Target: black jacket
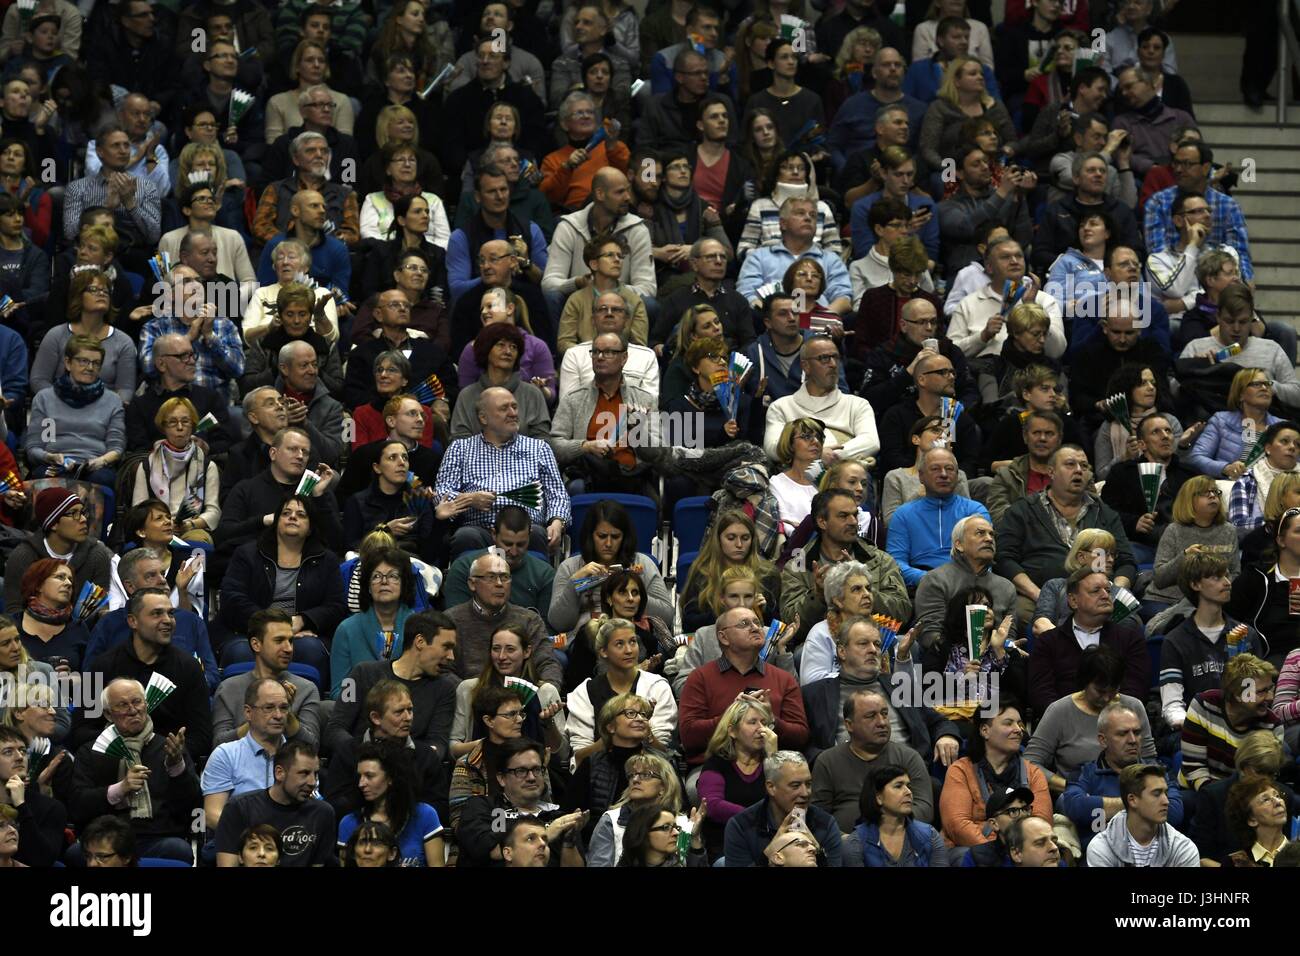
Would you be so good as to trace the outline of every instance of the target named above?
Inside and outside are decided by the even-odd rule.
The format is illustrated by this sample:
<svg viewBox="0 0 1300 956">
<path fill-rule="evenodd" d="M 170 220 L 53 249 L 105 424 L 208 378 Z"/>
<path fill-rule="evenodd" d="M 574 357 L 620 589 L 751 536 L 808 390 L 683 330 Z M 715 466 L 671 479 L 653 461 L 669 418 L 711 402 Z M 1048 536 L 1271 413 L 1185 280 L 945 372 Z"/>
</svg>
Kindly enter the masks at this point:
<svg viewBox="0 0 1300 956">
<path fill-rule="evenodd" d="M 1289 587 L 1287 583 L 1274 580 L 1272 560 L 1267 560 L 1262 564 L 1253 566 L 1243 565 L 1241 572 L 1233 582 L 1231 598 L 1226 610 L 1236 620 L 1249 624 L 1260 634 L 1269 661 L 1280 667 L 1287 654 L 1300 645 L 1300 638 L 1292 618 L 1288 615 Z"/>
<path fill-rule="evenodd" d="M 376 398 L 373 368 L 376 357 L 394 347 L 382 335 L 378 338 L 372 338 L 354 347 L 349 355 L 342 391 L 342 403 L 349 411 Z M 408 387 L 412 389 L 431 374 L 436 374 L 444 387 L 449 406 L 454 408 L 459 388 L 456 368 L 451 358 L 432 339 L 409 337 L 399 350 L 408 356 L 413 371 Z"/>
<path fill-rule="evenodd" d="M 86 29 L 83 35 L 82 53 L 92 80 L 103 89 L 115 85 L 158 101 L 166 110 L 176 97 L 180 65 L 172 54 L 168 41 L 158 32 L 139 49 L 132 48 L 125 38 L 124 32 L 116 22 L 105 32 Z"/>
<path fill-rule="evenodd" d="M 1133 348 L 1124 352 L 1116 352 L 1102 334 L 1097 336 L 1068 360 L 1069 380 L 1069 395 L 1072 409 L 1091 429 L 1101 424 L 1103 417 L 1096 407 L 1096 403 L 1106 397 L 1106 387 L 1111 376 L 1122 367 L 1129 365 L 1152 368 L 1158 376 L 1166 373 L 1170 363 L 1162 348 L 1154 339 L 1139 338 Z"/>
<path fill-rule="evenodd" d="M 276 572 L 276 541 L 274 528 L 269 528 L 255 541 L 250 541 L 237 548 L 223 577 L 220 613 L 222 622 L 234 633 L 246 634 L 248 618 L 256 611 L 270 607 L 274 595 Z M 296 584 L 296 601 L 294 613 L 303 617 L 305 625 L 328 645 L 338 625 L 347 614 L 342 582 L 339 572 L 340 560 L 333 552 L 323 547 L 314 534 L 305 544 Z"/>
<path fill-rule="evenodd" d="M 909 396 L 886 411 L 880 420 L 879 431 L 881 447 L 877 469 L 881 476 L 896 468 L 907 468 L 915 464 L 916 450 L 909 438 L 910 430 L 922 416 L 914 397 Z M 956 420 L 956 453 L 959 465 L 968 475 L 975 475 L 979 460 L 982 437 L 971 410 L 968 406 Z"/>
<path fill-rule="evenodd" d="M 347 466 L 340 479 L 336 494 L 345 501 L 353 495 L 366 489 L 374 479 L 373 464 L 378 461 L 379 455 L 388 439 L 384 438 L 355 448 L 349 456 Z M 414 449 L 408 450 L 408 467 L 422 482 L 430 487 L 434 486 L 442 456 L 441 452 L 417 443 Z"/>
<path fill-rule="evenodd" d="M 357 786 L 356 761 L 355 756 L 360 747 L 370 739 L 370 731 L 340 743 L 321 776 L 320 791 L 323 798 L 333 806 L 338 820 L 359 809 L 362 804 Z M 414 777 L 418 801 L 430 804 L 437 811 L 440 820 L 449 820 L 448 801 L 449 782 L 445 771 L 446 766 L 428 746 L 417 745 L 408 737 L 408 750 L 414 761 Z"/>
<path fill-rule="evenodd" d="M 391 496 L 382 492 L 373 479 L 368 487 L 350 496 L 345 503 L 343 520 L 345 546 L 349 551 L 358 550 L 364 537 L 379 524 L 398 518 L 413 516 L 418 519 L 412 534 L 397 539 L 398 546 L 431 564 L 436 563 L 435 553 L 438 543 L 435 539 L 433 504 L 413 509 L 404 498 L 403 491 Z"/>
<path fill-rule="evenodd" d="M 458 359 L 465 346 L 472 342 L 481 328 L 480 309 L 484 288 L 481 284 L 457 298 L 453 308 L 451 327 L 451 354 Z M 512 281 L 510 289 L 526 306 L 529 317 L 528 330 L 553 346 L 555 340 L 553 324 L 548 316 L 546 304 L 539 285 L 516 278 Z M 525 327 L 517 315 L 516 322 L 521 328 Z"/>
<path fill-rule="evenodd" d="M 411 695 L 415 709 L 410 735 L 417 745 L 429 748 L 440 762 L 445 761 L 456 704 L 456 688 L 460 681 L 454 674 L 445 674 L 439 677 L 408 680 L 396 677 L 391 661 L 366 661 L 355 665 L 348 675 L 353 691 L 336 702 L 325 730 L 323 739 L 327 754 L 339 753 L 368 727 L 368 719 L 363 710 L 363 704 L 370 689 L 380 680 L 394 680 L 406 687 Z"/>
<path fill-rule="evenodd" d="M 1083 205 L 1072 195 L 1047 205 L 1037 232 L 1032 257 L 1034 269 L 1040 275 L 1046 275 L 1056 258 L 1070 248 L 1078 244 L 1078 226 L 1085 212 L 1104 211 L 1114 223 L 1118 234 L 1113 239 L 1115 243 L 1133 248 L 1141 259 L 1145 259 L 1144 245 L 1132 210 L 1115 198 L 1105 197 L 1099 205 Z"/>
<path fill-rule="evenodd" d="M 127 807 L 119 808 L 108 802 L 107 789 L 122 778 L 119 758 L 93 751 L 93 740 L 84 744 L 78 751 L 75 764 L 74 791 L 69 815 L 76 826 L 83 827 L 96 818 L 105 815 L 116 816 L 130 823 L 138 838 L 146 840 L 168 837 L 190 838 L 194 810 L 201 806 L 202 798 L 199 781 L 191 755 L 185 754 L 185 771 L 173 778 L 165 768 L 165 736 L 157 729 L 142 753 L 142 762 L 151 772 L 147 783 L 154 813 L 151 819 L 131 820 Z"/>
<path fill-rule="evenodd" d="M 545 107 L 527 83 L 507 83 L 499 90 L 486 90 L 476 78 L 449 94 L 444 106 L 445 120 L 440 138 L 437 130 L 426 131 L 422 122 L 421 131 L 427 142 L 442 140 L 444 171 L 449 178 L 458 179 L 469 152 L 487 145 L 483 119 L 495 103 L 504 102 L 516 106 L 523 121 L 517 141 L 522 148 L 531 150 L 539 156 L 549 152 L 544 126 Z"/>
<path fill-rule="evenodd" d="M 265 528 L 263 521 L 265 515 L 275 513 L 281 504 L 294 490 L 297 483 L 283 485 L 278 482 L 269 467 L 236 485 L 224 501 L 222 519 L 213 535 L 217 552 L 228 560 L 238 547 L 259 537 Z M 324 547 L 341 554 L 342 531 L 338 515 L 338 508 L 332 489 L 317 497 L 310 497 L 308 510 L 314 534 Z"/>
<path fill-rule="evenodd" d="M 912 686 L 910 679 L 900 672 L 887 675 L 882 674 L 882 683 L 888 682 L 891 702 L 908 728 L 909 744 L 928 764 L 936 741 L 943 736 L 951 736 L 960 741 L 962 736 L 956 725 L 933 710 L 919 703 L 919 689 Z M 843 712 L 840 700 L 840 677 L 823 678 L 802 687 L 805 710 L 810 728 L 809 753 L 814 755 L 835 746 L 838 730 L 843 724 Z M 897 706 L 894 701 L 904 701 L 903 706 Z"/>
<path fill-rule="evenodd" d="M 1100 498 L 1119 515 L 1130 541 L 1155 547 L 1164 531 L 1172 521 L 1172 507 L 1179 490 L 1188 479 L 1197 473 L 1186 467 L 1175 456 L 1167 466 L 1157 499 L 1155 528 L 1146 534 L 1137 533 L 1136 522 L 1148 510 L 1140 479 L 1138 461 L 1128 460 L 1115 463 L 1109 472 Z"/>
<path fill-rule="evenodd" d="M 67 810 L 60 801 L 40 793 L 34 783 L 28 788 L 23 806 L 18 809 L 16 820 L 19 830 L 19 848 L 15 859 L 30 867 L 50 867 L 61 858 L 65 846 L 64 831 L 67 821 Z M 70 767 L 71 760 L 66 758 L 61 767 Z"/>
</svg>

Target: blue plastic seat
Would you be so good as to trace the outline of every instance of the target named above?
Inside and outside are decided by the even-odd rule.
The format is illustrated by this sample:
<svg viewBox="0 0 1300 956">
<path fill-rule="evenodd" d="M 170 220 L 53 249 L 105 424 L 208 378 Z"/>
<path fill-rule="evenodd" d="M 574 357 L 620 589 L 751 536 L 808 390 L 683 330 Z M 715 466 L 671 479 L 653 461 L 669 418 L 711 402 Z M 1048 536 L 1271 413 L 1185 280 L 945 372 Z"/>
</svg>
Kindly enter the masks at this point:
<svg viewBox="0 0 1300 956">
<path fill-rule="evenodd" d="M 310 681 L 317 686 L 323 696 L 329 691 L 324 685 L 321 674 L 315 666 L 297 662 L 291 662 L 288 669 L 290 673 Z M 254 661 L 239 661 L 228 664 L 222 671 L 222 678 L 225 679 L 253 671 Z"/>
<path fill-rule="evenodd" d="M 572 555 L 580 552 L 579 538 L 583 521 L 588 510 L 598 502 L 607 500 L 617 502 L 627 511 L 637 535 L 636 550 L 654 557 L 652 546 L 659 533 L 659 521 L 658 508 L 653 500 L 645 496 L 624 494 L 593 494 L 574 495 L 571 500 L 572 524 Z"/>
<path fill-rule="evenodd" d="M 691 566 L 698 556 L 699 551 L 683 552 L 678 558 L 676 565 L 676 588 L 679 595 L 683 592 L 688 574 Z"/>
<path fill-rule="evenodd" d="M 192 868 L 192 864 L 176 860 L 161 858 L 141 857 L 138 864 L 140 868 Z"/>
<path fill-rule="evenodd" d="M 131 289 L 133 300 L 139 300 L 144 286 L 144 278 L 142 275 L 130 272 L 122 272 Z"/>
<path fill-rule="evenodd" d="M 681 499 L 676 504 L 672 521 L 674 534 L 678 541 L 679 551 L 700 551 L 711 514 L 712 499 L 707 496 L 694 496 Z"/>
</svg>

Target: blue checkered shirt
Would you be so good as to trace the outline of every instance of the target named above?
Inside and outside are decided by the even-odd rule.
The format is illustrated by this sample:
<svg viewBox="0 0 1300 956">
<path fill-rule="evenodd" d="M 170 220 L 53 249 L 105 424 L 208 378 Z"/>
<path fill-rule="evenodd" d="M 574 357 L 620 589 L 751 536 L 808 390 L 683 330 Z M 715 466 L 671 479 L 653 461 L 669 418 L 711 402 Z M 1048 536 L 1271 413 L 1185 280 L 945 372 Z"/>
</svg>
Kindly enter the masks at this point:
<svg viewBox="0 0 1300 956">
<path fill-rule="evenodd" d="M 540 482 L 543 494 L 540 508 L 525 508 L 534 524 L 545 525 L 559 517 L 567 526 L 571 519 L 570 501 L 552 450 L 546 441 L 519 435 L 502 447 L 493 446 L 478 434 L 451 442 L 445 453 L 437 476 L 435 489 L 440 499 L 447 500 L 462 492 L 491 491 L 498 494 L 516 489 L 535 481 Z M 469 509 L 461 520 L 468 525 L 492 528 L 498 510 L 514 502 L 499 497 L 488 511 Z"/>
<path fill-rule="evenodd" d="M 1250 255 L 1246 222 L 1239 205 L 1230 196 L 1210 187 L 1204 195 L 1213 218 L 1207 242 L 1234 247 L 1240 259 L 1240 270 L 1243 281 L 1253 280 L 1253 265 Z M 1172 206 L 1178 192 L 1176 185 L 1155 193 L 1148 201 L 1145 208 L 1145 242 L 1149 253 L 1155 253 L 1175 246 L 1178 240 L 1178 233 L 1172 218 Z"/>
<path fill-rule="evenodd" d="M 194 384 L 218 391 L 225 391 L 231 381 L 244 375 L 245 357 L 238 329 L 229 319 L 216 318 L 213 325 L 213 341 L 209 344 L 202 335 L 192 343 L 196 359 L 196 375 Z M 140 359 L 145 376 L 154 377 L 158 374 L 153 362 L 153 346 L 158 337 L 169 334 L 188 336 L 189 327 L 177 318 L 164 316 L 151 319 L 142 328 L 140 340 Z"/>
</svg>

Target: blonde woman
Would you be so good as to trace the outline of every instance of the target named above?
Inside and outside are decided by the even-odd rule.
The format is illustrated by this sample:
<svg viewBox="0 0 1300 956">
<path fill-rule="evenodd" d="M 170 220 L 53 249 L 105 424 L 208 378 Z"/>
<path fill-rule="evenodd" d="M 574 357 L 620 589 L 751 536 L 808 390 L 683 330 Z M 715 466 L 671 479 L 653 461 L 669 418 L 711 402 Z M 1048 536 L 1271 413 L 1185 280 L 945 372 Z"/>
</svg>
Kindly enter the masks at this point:
<svg viewBox="0 0 1300 956">
<path fill-rule="evenodd" d="M 1033 633 L 1037 635 L 1057 627 L 1070 613 L 1067 598 L 1066 586 L 1069 575 L 1083 566 L 1092 566 L 1103 570 L 1113 580 L 1117 543 L 1113 534 L 1101 529 L 1089 528 L 1078 532 L 1064 562 L 1065 576 L 1047 581 L 1042 587 L 1033 615 Z M 1141 624 L 1137 615 L 1133 615 L 1121 622 L 1122 627 L 1134 627 L 1141 633 Z M 1111 591 L 1112 600 L 1116 592 L 1116 587 L 1112 582 Z"/>
<path fill-rule="evenodd" d="M 938 49 L 936 40 L 937 26 L 940 19 L 950 16 L 965 18 L 970 31 L 969 55 L 976 58 L 991 70 L 994 66 L 994 48 L 989 29 L 985 24 L 971 16 L 966 0 L 932 0 L 924 21 L 917 26 L 913 34 L 911 62 L 934 56 Z"/>
<path fill-rule="evenodd" d="M 291 56 L 288 75 L 297 85 L 293 88 L 272 96 L 267 102 L 265 113 L 265 142 L 269 145 L 291 128 L 302 126 L 304 121 L 299 108 L 299 95 L 315 86 L 325 87 L 333 103 L 332 124 L 340 133 L 351 135 L 354 127 L 354 111 L 350 100 L 346 95 L 326 86 L 330 75 L 327 50 L 315 40 L 305 39 L 297 44 Z"/>
<path fill-rule="evenodd" d="M 416 176 L 424 191 L 441 194 L 445 186 L 445 176 L 436 155 L 420 146 L 420 126 L 415 113 L 406 106 L 391 103 L 379 110 L 375 123 L 377 149 L 363 163 L 358 174 L 357 193 L 363 196 L 383 189 L 386 173 L 383 148 L 392 143 L 412 146 L 417 157 Z"/>
<path fill-rule="evenodd" d="M 743 511 L 729 510 L 719 515 L 710 527 L 686 578 L 680 585 L 681 617 L 683 632 L 690 633 L 712 624 L 724 608 L 719 603 L 726 583 L 725 574 L 735 568 L 747 569 L 760 586 L 765 601 L 773 608 L 777 607 L 779 592 L 779 577 L 771 564 L 762 558 L 757 549 L 757 535 L 754 520 Z"/>
<path fill-rule="evenodd" d="M 698 796 L 708 804 L 704 835 L 710 861 L 722 854 L 724 830 L 731 817 L 764 798 L 766 794 L 763 776 L 763 760 L 776 752 L 778 743 L 773 712 L 767 702 L 743 696 L 733 702 L 723 713 L 708 744 L 697 783 Z"/>
<path fill-rule="evenodd" d="M 1170 606 L 1183 599 L 1178 580 L 1186 555 L 1197 552 L 1217 554 L 1228 561 L 1231 576 L 1235 578 L 1241 570 L 1241 557 L 1236 530 L 1227 520 L 1224 496 L 1214 479 L 1199 474 L 1185 481 L 1174 500 L 1171 522 L 1161 537 L 1155 553 L 1153 581 L 1142 596 L 1145 604 Z M 1288 474 L 1279 479 L 1271 489 L 1266 510 L 1275 508 L 1273 521 L 1284 509 L 1279 506 L 1284 499 L 1300 494 L 1300 474 Z"/>
<path fill-rule="evenodd" d="M 1227 398 L 1227 410 L 1213 414 L 1197 439 L 1188 459 L 1188 464 L 1202 474 L 1215 478 L 1235 480 L 1245 471 L 1244 459 L 1255 439 L 1279 419 L 1269 413 L 1273 398 L 1273 385 L 1266 370 L 1252 367 L 1241 369 L 1232 379 Z"/>
<path fill-rule="evenodd" d="M 879 31 L 867 26 L 861 26 L 853 29 L 846 34 L 836 55 L 831 80 L 827 85 L 825 94 L 827 123 L 832 122 L 838 109 L 848 97 L 864 90 L 864 82 L 869 82 L 875 55 L 884 44 Z"/>
<path fill-rule="evenodd" d="M 1005 106 L 987 91 L 982 63 L 972 56 L 958 56 L 949 62 L 936 98 L 927 109 L 920 134 L 919 152 L 926 165 L 932 169 L 942 169 L 944 158 L 954 156 L 961 143 L 961 127 L 971 117 L 985 117 L 994 124 L 1001 142 L 1008 143 L 1017 139 L 1014 125 Z"/>
<path fill-rule="evenodd" d="M 655 753 L 639 753 L 628 758 L 623 769 L 628 785 L 615 801 L 597 819 L 588 844 L 586 863 L 588 867 L 616 867 L 622 855 L 623 833 L 632 812 L 640 807 L 656 805 L 675 814 L 682 809 L 682 788 L 675 771 L 667 760 Z"/>
<path fill-rule="evenodd" d="M 172 533 L 188 542 L 212 545 L 212 532 L 220 521 L 221 509 L 219 502 L 220 477 L 217 465 L 209 459 L 205 447 L 195 440 L 195 430 L 200 416 L 189 399 L 177 396 L 163 402 L 154 418 L 154 424 L 164 437 L 155 443 L 147 458 L 137 466 L 131 504 L 137 505 L 152 497 L 164 503 L 172 514 Z"/>
<path fill-rule="evenodd" d="M 1278 476 L 1271 484 L 1264 505 L 1264 523 L 1240 540 L 1240 562 L 1247 566 L 1265 561 L 1266 553 L 1273 551 L 1273 543 L 1269 528 L 1275 528 L 1282 515 L 1288 510 L 1300 507 L 1300 474 L 1286 473 Z"/>
<path fill-rule="evenodd" d="M 726 342 L 721 317 L 713 306 L 702 304 L 690 307 L 683 314 L 679 323 L 675 345 L 661 382 L 659 398 L 660 409 L 665 410 L 672 401 L 688 394 L 695 377 L 686 364 L 685 357 L 690 344 L 697 338 L 721 338 Z M 664 345 L 655 348 L 662 358 Z M 732 343 L 725 343 L 729 349 Z"/>
<path fill-rule="evenodd" d="M 782 470 L 770 479 L 769 488 L 777 499 L 783 532 L 788 536 L 809 516 L 812 500 L 818 489 L 813 479 L 808 476 L 809 467 L 821 459 L 825 433 L 824 425 L 818 420 L 810 418 L 798 418 L 786 424 L 777 445 L 778 460 Z"/>
</svg>

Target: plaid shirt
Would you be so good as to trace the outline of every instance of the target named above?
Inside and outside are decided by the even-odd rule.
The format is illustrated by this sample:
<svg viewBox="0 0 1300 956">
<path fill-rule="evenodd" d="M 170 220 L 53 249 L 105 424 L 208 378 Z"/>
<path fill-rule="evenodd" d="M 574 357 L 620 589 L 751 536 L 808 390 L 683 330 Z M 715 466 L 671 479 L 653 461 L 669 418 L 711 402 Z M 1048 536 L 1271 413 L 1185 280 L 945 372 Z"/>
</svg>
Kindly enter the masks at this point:
<svg viewBox="0 0 1300 956">
<path fill-rule="evenodd" d="M 539 508 L 525 508 L 534 524 L 545 525 L 559 517 L 568 526 L 571 518 L 570 499 L 563 483 L 554 454 L 546 441 L 519 435 L 501 447 L 493 446 L 479 434 L 450 442 L 438 472 L 435 489 L 440 499 L 453 499 L 457 494 L 486 490 L 499 494 L 539 481 L 544 495 Z M 462 520 L 466 525 L 492 528 L 497 511 L 512 501 L 499 497 L 489 510 L 470 509 Z"/>
<path fill-rule="evenodd" d="M 1212 222 L 1208 238 L 1208 243 L 1230 246 L 1239 254 L 1241 278 L 1246 281 L 1253 279 L 1253 265 L 1250 255 L 1246 223 L 1239 205 L 1229 196 L 1213 188 L 1208 188 L 1204 196 L 1211 212 Z M 1179 187 L 1173 186 L 1155 193 L 1148 201 L 1145 210 L 1145 240 L 1148 251 L 1153 253 L 1174 247 L 1179 239 L 1172 218 L 1172 206 Z"/>
<path fill-rule="evenodd" d="M 230 320 L 218 317 L 214 322 L 211 344 L 202 335 L 192 342 L 196 359 L 196 373 L 194 384 L 218 391 L 226 390 L 231 380 L 239 378 L 244 373 L 245 359 L 239 332 Z M 140 360 L 146 377 L 156 377 L 157 373 L 153 361 L 153 349 L 156 338 L 169 334 L 188 336 L 189 328 L 178 318 L 163 316 L 149 320 L 142 329 L 140 341 Z"/>
<path fill-rule="evenodd" d="M 1252 471 L 1248 470 L 1234 481 L 1229 497 L 1228 510 L 1228 519 L 1235 527 L 1249 531 L 1259 527 L 1264 523 L 1264 516 L 1258 502 L 1258 482 Z"/>
</svg>

